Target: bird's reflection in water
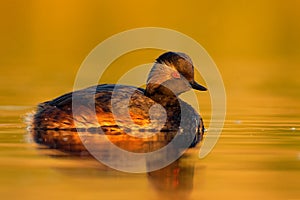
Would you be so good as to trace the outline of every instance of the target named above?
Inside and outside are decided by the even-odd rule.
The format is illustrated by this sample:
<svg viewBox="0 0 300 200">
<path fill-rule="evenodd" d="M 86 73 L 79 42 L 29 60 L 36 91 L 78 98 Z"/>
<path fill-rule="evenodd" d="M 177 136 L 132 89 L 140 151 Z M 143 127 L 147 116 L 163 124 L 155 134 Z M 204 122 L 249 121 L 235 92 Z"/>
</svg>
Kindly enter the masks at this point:
<svg viewBox="0 0 300 200">
<path fill-rule="evenodd" d="M 147 173 L 147 178 L 151 186 L 158 194 L 158 195 L 164 199 L 187 199 L 187 198 L 193 189 L 194 163 L 189 157 L 188 155 L 184 155 L 167 166 L 158 170 L 152 171 Z M 57 156 L 61 158 L 65 156 L 80 157 L 93 158 L 82 143 L 80 139 L 84 138 L 89 143 L 93 143 L 93 145 L 97 147 L 97 151 L 104 156 L 112 156 L 108 150 L 107 152 L 107 143 L 103 142 L 103 135 L 101 136 L 95 133 L 85 132 L 77 133 L 76 131 L 34 130 L 33 139 L 47 148 L 60 150 L 60 151 L 64 152 L 63 156 Z M 170 143 L 176 132 L 168 132 L 168 134 L 160 132 L 149 138 L 135 138 L 129 135 L 109 136 L 107 137 L 112 143 L 121 148 L 131 152 L 140 153 L 145 153 L 154 151 L 159 149 Z M 179 157 L 178 154 L 182 154 L 183 150 L 177 142 L 170 150 L 160 155 L 154 159 L 147 160 L 145 164 L 147 168 L 154 169 L 158 162 L 163 162 L 169 158 L 175 156 Z M 107 171 L 116 171 L 101 164 L 98 169 Z M 190 139 L 192 137 L 187 135 L 186 137 Z M 71 173 L 68 169 L 65 173 Z M 99 176 L 103 173 L 99 172 Z M 60 154 L 55 154 L 54 157 Z M 80 138 L 78 134 L 81 134 Z M 47 151 L 47 152 L 49 156 L 49 151 Z"/>
<path fill-rule="evenodd" d="M 193 189 L 194 163 L 186 163 L 184 158 L 180 158 L 166 167 L 158 170 L 154 171 L 148 173 L 148 179 L 150 183 L 154 189 L 162 199 L 174 199 L 172 200 L 181 199 L 187 199 Z"/>
</svg>

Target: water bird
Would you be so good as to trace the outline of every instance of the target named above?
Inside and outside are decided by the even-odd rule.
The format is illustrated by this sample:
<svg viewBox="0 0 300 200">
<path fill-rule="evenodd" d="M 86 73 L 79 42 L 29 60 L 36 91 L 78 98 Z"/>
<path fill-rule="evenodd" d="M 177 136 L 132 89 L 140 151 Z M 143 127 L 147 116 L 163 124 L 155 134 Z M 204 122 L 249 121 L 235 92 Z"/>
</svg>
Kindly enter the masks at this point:
<svg viewBox="0 0 300 200">
<path fill-rule="evenodd" d="M 58 97 L 52 100 L 41 103 L 37 106 L 36 112 L 33 115 L 30 127 L 33 138 L 36 143 L 43 144 L 51 148 L 59 149 L 70 152 L 77 152 L 86 150 L 78 134 L 90 135 L 91 140 L 95 140 L 95 135 L 100 134 L 105 134 L 115 144 L 127 150 L 135 152 L 146 152 L 160 148 L 164 145 L 172 140 L 176 134 L 181 135 L 184 141 L 189 141 L 189 147 L 193 147 L 202 140 L 204 132 L 204 126 L 201 116 L 190 105 L 179 98 L 179 95 L 192 89 L 203 91 L 207 90 L 205 87 L 197 83 L 194 79 L 194 67 L 191 58 L 184 53 L 178 52 L 166 52 L 159 56 L 154 63 L 152 68 L 149 73 L 145 89 L 126 85 L 106 84 L 102 84 L 71 92 Z M 154 148 L 145 147 L 145 143 L 149 142 Z"/>
</svg>

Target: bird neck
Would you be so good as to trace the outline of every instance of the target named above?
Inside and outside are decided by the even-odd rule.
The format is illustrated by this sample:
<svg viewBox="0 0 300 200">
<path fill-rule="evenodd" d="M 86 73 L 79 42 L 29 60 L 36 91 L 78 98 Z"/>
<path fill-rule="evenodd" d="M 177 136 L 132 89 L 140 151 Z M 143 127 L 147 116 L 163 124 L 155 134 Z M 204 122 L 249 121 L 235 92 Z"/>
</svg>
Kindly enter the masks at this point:
<svg viewBox="0 0 300 200">
<path fill-rule="evenodd" d="M 145 92 L 145 96 L 149 97 L 150 98 L 156 102 L 160 104 L 164 107 L 177 106 L 179 106 L 179 103 L 178 96 L 174 94 L 171 90 L 166 87 L 165 87 L 161 85 L 154 87 L 156 89 L 150 90 L 148 87 Z"/>
</svg>

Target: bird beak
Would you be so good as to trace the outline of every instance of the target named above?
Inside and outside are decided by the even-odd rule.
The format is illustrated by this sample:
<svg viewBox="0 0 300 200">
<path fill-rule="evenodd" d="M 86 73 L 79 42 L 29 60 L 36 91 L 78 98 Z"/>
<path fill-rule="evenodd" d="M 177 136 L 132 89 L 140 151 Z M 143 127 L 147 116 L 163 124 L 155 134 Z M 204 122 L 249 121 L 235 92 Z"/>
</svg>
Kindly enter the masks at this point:
<svg viewBox="0 0 300 200">
<path fill-rule="evenodd" d="M 194 89 L 202 91 L 206 91 L 208 89 L 203 86 L 199 84 L 195 81 L 194 81 L 190 83 L 191 87 Z"/>
</svg>

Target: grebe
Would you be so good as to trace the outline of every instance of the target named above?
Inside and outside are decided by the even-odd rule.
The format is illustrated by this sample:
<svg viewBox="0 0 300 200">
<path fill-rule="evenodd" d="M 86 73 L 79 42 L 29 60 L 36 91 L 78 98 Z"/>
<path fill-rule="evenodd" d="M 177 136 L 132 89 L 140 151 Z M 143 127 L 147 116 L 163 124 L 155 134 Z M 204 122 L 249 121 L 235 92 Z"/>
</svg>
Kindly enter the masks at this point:
<svg viewBox="0 0 300 200">
<path fill-rule="evenodd" d="M 178 132 L 190 140 L 190 147 L 195 146 L 202 138 L 204 131 L 204 127 L 201 116 L 188 104 L 177 97 L 191 88 L 205 92 L 206 88 L 198 84 L 194 79 L 194 67 L 191 58 L 184 53 L 176 52 L 166 52 L 159 56 L 153 66 L 149 74 L 147 81 L 146 89 L 123 85 L 103 84 L 72 92 L 63 95 L 50 101 L 39 104 L 36 112 L 33 116 L 31 127 L 33 138 L 35 142 L 46 145 L 49 147 L 74 152 L 81 151 L 85 149 L 78 135 L 81 131 L 89 135 L 93 135 L 102 131 L 106 136 L 121 136 L 115 140 L 110 138 L 116 145 L 123 146 L 117 141 L 121 140 L 126 143 L 132 142 L 135 135 L 138 136 L 140 145 L 148 139 L 143 139 L 143 135 L 151 133 L 160 133 L 164 139 L 170 141 Z M 75 95 L 77 99 L 76 106 L 72 105 Z M 77 117 L 73 117 L 74 110 L 75 108 Z M 130 148 L 130 150 L 135 152 L 135 147 Z M 122 136 L 127 135 L 126 140 Z M 159 124 L 163 120 L 163 125 Z M 134 142 L 130 144 L 134 147 Z"/>
</svg>

